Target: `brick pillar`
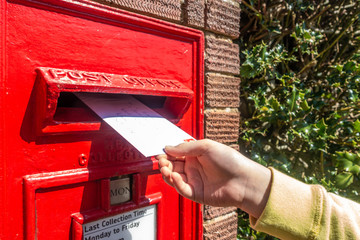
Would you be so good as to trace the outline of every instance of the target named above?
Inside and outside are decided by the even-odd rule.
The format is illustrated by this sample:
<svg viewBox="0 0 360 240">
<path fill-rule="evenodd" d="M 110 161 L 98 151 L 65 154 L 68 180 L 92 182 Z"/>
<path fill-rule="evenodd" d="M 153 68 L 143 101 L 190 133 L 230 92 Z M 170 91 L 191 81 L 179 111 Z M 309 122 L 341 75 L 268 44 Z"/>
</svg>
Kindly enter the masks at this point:
<svg viewBox="0 0 360 240">
<path fill-rule="evenodd" d="M 240 73 L 239 46 L 233 43 L 232 39 L 239 37 L 240 9 L 238 1 L 211 0 L 207 0 L 205 7 L 205 27 L 206 31 L 205 54 L 205 113 L 205 137 L 229 145 L 238 150 L 239 148 L 238 141 L 240 116 L 238 109 L 240 102 L 240 78 L 236 77 Z M 236 208 L 221 208 L 204 206 L 204 239 L 209 240 L 215 240 L 236 239 L 237 233 L 237 217 Z"/>
<path fill-rule="evenodd" d="M 205 34 L 205 129 L 205 137 L 228 145 L 239 150 L 238 139 L 240 115 L 238 110 L 239 106 L 239 92 L 240 78 L 238 78 L 240 65 L 238 44 L 234 44 L 232 40 L 239 37 L 240 15 L 240 0 L 93 0 L 110 6 L 150 16 L 167 21 L 173 22 L 202 30 Z M 237 233 L 237 219 L 236 208 L 220 208 L 204 206 L 204 239 L 208 240 L 227 239 L 236 239 Z"/>
</svg>

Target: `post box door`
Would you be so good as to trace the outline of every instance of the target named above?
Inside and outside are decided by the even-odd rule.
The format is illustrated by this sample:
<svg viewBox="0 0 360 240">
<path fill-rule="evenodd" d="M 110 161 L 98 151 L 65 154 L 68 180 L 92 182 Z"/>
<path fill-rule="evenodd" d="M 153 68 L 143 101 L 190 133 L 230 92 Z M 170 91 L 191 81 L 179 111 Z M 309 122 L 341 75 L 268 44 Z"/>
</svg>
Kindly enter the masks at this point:
<svg viewBox="0 0 360 240">
<path fill-rule="evenodd" d="M 1 27 L 0 68 L 0 186 L 0 239 L 196 239 L 200 239 L 202 230 L 200 206 L 184 199 L 162 181 L 155 158 L 144 157 L 75 97 L 73 92 L 92 92 L 108 94 L 131 94 L 167 118 L 188 133 L 198 139 L 203 137 L 203 37 L 200 31 L 195 30 L 131 13 L 86 0 L 2 0 L 0 6 Z M 115 78 L 124 80 L 129 85 L 117 84 Z"/>
</svg>

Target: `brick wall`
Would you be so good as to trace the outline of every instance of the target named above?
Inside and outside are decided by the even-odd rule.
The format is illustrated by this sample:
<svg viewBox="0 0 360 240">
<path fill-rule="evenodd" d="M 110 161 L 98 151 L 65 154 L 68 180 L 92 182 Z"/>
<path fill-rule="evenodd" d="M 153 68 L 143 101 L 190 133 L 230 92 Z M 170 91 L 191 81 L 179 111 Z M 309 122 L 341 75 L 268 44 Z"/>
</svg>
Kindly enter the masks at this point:
<svg viewBox="0 0 360 240">
<path fill-rule="evenodd" d="M 238 138 L 240 114 L 238 110 L 239 104 L 239 90 L 240 78 L 236 77 L 239 73 L 239 65 L 240 65 L 238 45 L 233 43 L 233 39 L 239 38 L 240 12 L 240 0 L 93 0 L 107 5 L 150 16 L 168 21 L 203 30 L 205 35 L 205 137 L 228 145 L 236 149 L 240 149 L 237 143 Z M 204 239 L 209 240 L 215 240 L 236 239 L 237 231 L 237 219 L 236 208 L 220 208 L 204 206 Z"/>
<path fill-rule="evenodd" d="M 238 109 L 240 103 L 239 94 L 240 79 L 235 76 L 239 74 L 239 47 L 231 41 L 239 36 L 240 10 L 238 1 L 211 0 L 207 0 L 205 4 L 204 24 L 205 30 L 205 137 L 231 146 L 236 149 L 240 149 L 237 143 L 238 139 L 240 115 Z M 225 240 L 236 239 L 237 231 L 237 219 L 236 208 L 220 208 L 208 206 L 204 206 L 204 240 L 217 239 Z"/>
</svg>

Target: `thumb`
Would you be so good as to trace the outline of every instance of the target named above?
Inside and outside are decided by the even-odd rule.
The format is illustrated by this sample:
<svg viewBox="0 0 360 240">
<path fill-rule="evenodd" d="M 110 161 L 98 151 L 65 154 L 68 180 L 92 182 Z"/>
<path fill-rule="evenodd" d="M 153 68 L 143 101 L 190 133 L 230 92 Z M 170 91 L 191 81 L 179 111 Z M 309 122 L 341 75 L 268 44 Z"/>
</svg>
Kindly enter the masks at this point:
<svg viewBox="0 0 360 240">
<path fill-rule="evenodd" d="M 166 146 L 165 148 L 165 152 L 169 155 L 177 157 L 182 156 L 197 156 L 201 155 L 205 152 L 210 148 L 210 140 L 200 140 L 198 141 L 188 142 L 182 143 L 176 146 Z"/>
</svg>

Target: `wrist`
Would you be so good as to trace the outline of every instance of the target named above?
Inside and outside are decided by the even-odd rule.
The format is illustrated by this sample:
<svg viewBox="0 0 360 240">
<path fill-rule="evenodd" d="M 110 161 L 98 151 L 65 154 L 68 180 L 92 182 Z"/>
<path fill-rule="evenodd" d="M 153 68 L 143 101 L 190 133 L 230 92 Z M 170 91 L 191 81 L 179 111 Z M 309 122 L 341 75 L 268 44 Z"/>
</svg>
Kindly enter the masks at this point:
<svg viewBox="0 0 360 240">
<path fill-rule="evenodd" d="M 239 208 L 246 212 L 250 215 L 256 218 L 259 218 L 263 211 L 267 203 L 269 197 L 271 186 L 271 181 L 272 175 L 271 170 L 255 162 L 251 161 L 250 163 L 251 167 L 250 167 L 247 175 L 248 177 L 245 187 L 245 192 L 243 200 Z"/>
</svg>

